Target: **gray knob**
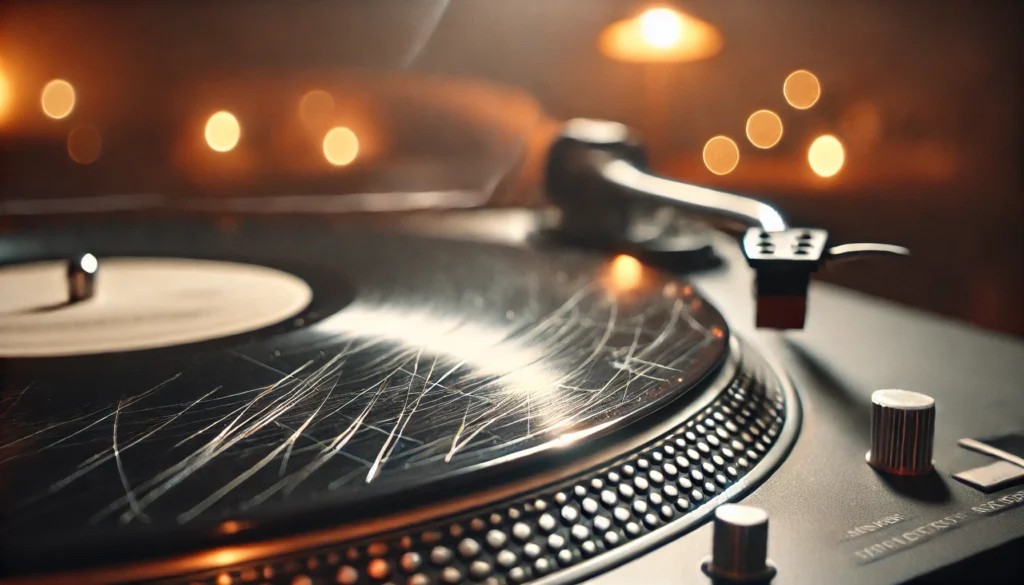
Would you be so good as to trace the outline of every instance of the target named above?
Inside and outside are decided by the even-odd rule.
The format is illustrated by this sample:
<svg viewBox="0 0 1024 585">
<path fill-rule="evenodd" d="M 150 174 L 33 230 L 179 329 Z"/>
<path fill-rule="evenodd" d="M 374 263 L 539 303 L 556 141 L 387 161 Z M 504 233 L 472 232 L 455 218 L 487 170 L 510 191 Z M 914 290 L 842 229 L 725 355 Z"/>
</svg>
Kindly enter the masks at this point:
<svg viewBox="0 0 1024 585">
<path fill-rule="evenodd" d="M 725 504 L 716 508 L 713 530 L 713 547 L 711 559 L 704 562 L 702 567 L 705 573 L 717 581 L 748 582 L 768 582 L 776 573 L 775 567 L 767 560 L 768 514 L 762 509 L 743 505 Z"/>
<path fill-rule="evenodd" d="M 86 254 L 68 261 L 67 276 L 69 303 L 74 303 L 89 299 L 95 294 L 95 287 L 99 264 L 97 258 L 91 254 Z"/>
<path fill-rule="evenodd" d="M 867 462 L 876 469 L 886 473 L 908 476 L 927 474 L 933 470 L 932 460 L 935 418 L 935 400 L 927 395 L 909 391 L 888 389 L 875 391 L 872 396 L 871 449 L 867 455 Z"/>
</svg>

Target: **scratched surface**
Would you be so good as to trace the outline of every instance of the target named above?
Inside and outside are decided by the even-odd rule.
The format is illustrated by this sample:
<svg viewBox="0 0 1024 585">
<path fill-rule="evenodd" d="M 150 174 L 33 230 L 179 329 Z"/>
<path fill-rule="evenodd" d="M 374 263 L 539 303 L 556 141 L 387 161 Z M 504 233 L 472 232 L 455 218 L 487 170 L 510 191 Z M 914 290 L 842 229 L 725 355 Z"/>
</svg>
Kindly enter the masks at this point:
<svg viewBox="0 0 1024 585">
<path fill-rule="evenodd" d="M 88 357 L 4 360 L 0 366 L 0 505 L 4 554 L 137 542 L 185 528 L 212 533 L 226 521 L 257 521 L 300 508 L 330 510 L 340 520 L 396 492 L 413 501 L 459 476 L 461 486 L 496 467 L 585 446 L 587 437 L 628 423 L 691 389 L 722 360 L 728 335 L 721 317 L 684 286 L 650 271 L 579 255 L 460 245 L 396 237 L 372 242 L 359 233 L 319 233 L 305 228 L 268 233 L 246 225 L 229 232 L 171 225 L 139 231 L 98 228 L 43 240 L 31 234 L 13 239 L 11 248 L 25 257 L 59 255 L 84 246 L 100 255 L 172 255 L 245 259 L 283 268 L 298 258 L 353 291 L 342 309 L 310 316 L 306 326 L 201 346 Z"/>
</svg>

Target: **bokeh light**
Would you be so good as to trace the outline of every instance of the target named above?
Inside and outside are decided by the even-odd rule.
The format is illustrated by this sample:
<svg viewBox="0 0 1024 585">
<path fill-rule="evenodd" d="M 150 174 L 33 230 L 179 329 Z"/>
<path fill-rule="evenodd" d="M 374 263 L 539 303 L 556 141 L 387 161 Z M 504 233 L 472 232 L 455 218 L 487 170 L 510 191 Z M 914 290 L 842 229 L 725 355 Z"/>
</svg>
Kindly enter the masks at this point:
<svg viewBox="0 0 1024 585">
<path fill-rule="evenodd" d="M 240 126 L 236 117 L 228 111 L 218 111 L 208 119 L 205 129 L 205 139 L 210 148 L 218 152 L 227 152 L 235 148 L 240 138 Z"/>
<path fill-rule="evenodd" d="M 612 260 L 609 271 L 610 283 L 615 290 L 624 291 L 633 289 L 640 285 L 643 275 L 643 266 L 641 262 L 630 255 L 620 254 Z"/>
<path fill-rule="evenodd" d="M 335 103 L 333 98 L 330 93 L 320 89 L 316 89 L 308 92 L 304 95 L 300 101 L 299 108 L 300 117 L 308 129 L 315 130 L 321 129 L 330 123 L 335 111 Z"/>
<path fill-rule="evenodd" d="M 57 79 L 49 82 L 45 85 L 41 95 L 41 105 L 43 110 L 46 115 L 54 119 L 62 119 L 66 117 L 73 111 L 76 100 L 75 91 L 73 87 L 68 81 Z"/>
<path fill-rule="evenodd" d="M 805 70 L 798 70 L 790 74 L 785 80 L 783 90 L 785 98 L 792 107 L 803 110 L 811 107 L 819 100 L 821 93 L 821 89 L 819 81 L 813 73 Z"/>
<path fill-rule="evenodd" d="M 328 131 L 323 140 L 323 152 L 325 157 L 330 164 L 337 166 L 341 166 L 348 165 L 356 159 L 359 151 L 359 143 L 358 138 L 351 129 L 344 127 L 336 127 Z"/>
<path fill-rule="evenodd" d="M 652 8 L 643 13 L 639 18 L 641 34 L 644 40 L 651 45 L 661 48 L 668 48 L 678 43 L 682 36 L 682 20 L 678 12 L 667 8 Z"/>
<path fill-rule="evenodd" d="M 808 161 L 813 171 L 821 177 L 831 177 L 837 174 L 844 165 L 845 155 L 843 144 L 833 135 L 822 135 L 814 140 L 808 151 Z"/>
<path fill-rule="evenodd" d="M 737 144 L 731 139 L 722 135 L 714 137 L 707 142 L 703 150 L 703 159 L 706 167 L 713 173 L 717 175 L 724 175 L 733 171 L 739 163 L 739 150 Z"/>
<path fill-rule="evenodd" d="M 756 147 L 763 149 L 767 149 L 776 145 L 781 139 L 783 132 L 783 125 L 779 116 L 775 113 L 769 110 L 759 110 L 750 115 L 746 124 L 746 134 L 750 142 Z"/>
<path fill-rule="evenodd" d="M 11 99 L 11 90 L 10 83 L 7 77 L 4 73 L 2 69 L 0 69 L 0 120 L 2 120 L 7 112 Z"/>
<path fill-rule="evenodd" d="M 603 30 L 598 39 L 598 47 L 605 56 L 619 61 L 649 63 L 662 62 L 687 62 L 710 58 L 721 50 L 724 41 L 718 30 L 710 24 L 680 11 L 666 7 L 654 7 L 635 17 L 614 22 Z"/>
<path fill-rule="evenodd" d="M 70 158 L 76 162 L 82 164 L 90 164 L 98 159 L 102 150 L 102 141 L 99 131 L 93 126 L 87 125 L 74 128 L 68 135 L 67 142 L 67 147 Z"/>
</svg>

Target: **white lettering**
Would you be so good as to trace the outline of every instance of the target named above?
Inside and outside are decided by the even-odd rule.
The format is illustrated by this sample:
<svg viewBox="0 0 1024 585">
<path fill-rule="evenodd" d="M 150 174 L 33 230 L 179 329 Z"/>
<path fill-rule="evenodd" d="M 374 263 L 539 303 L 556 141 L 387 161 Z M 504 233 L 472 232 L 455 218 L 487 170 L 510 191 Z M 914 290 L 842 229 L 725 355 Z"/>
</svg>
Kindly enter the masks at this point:
<svg viewBox="0 0 1024 585">
<path fill-rule="evenodd" d="M 902 535 L 893 537 L 856 551 L 855 555 L 862 561 L 869 561 L 881 556 L 885 555 L 886 551 L 895 551 L 912 546 L 919 541 L 923 540 L 930 536 L 955 526 L 968 517 L 966 513 L 960 512 L 929 523 L 903 533 Z"/>
<path fill-rule="evenodd" d="M 855 538 L 878 530 L 886 526 L 892 525 L 907 519 L 901 514 L 895 514 L 876 520 L 869 524 L 856 527 L 847 531 L 847 538 Z"/>
<path fill-rule="evenodd" d="M 971 510 L 979 514 L 987 514 L 1001 510 L 1007 507 L 1016 505 L 1024 502 L 1024 490 L 1019 491 L 979 505 L 971 508 Z"/>
</svg>

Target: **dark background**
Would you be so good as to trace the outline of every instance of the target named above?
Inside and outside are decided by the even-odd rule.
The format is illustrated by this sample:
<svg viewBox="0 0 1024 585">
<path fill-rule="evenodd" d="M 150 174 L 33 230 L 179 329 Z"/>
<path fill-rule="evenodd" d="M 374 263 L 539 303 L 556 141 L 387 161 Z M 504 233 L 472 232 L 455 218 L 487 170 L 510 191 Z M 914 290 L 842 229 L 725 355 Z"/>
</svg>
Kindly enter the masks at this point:
<svg viewBox="0 0 1024 585">
<path fill-rule="evenodd" d="M 794 224 L 827 225 L 838 240 L 878 240 L 910 246 L 915 256 L 904 264 L 864 263 L 821 275 L 837 283 L 1015 335 L 1024 335 L 1024 196 L 1021 189 L 1021 2 L 993 0 L 692 0 L 670 4 L 715 26 L 724 38 L 724 49 L 712 58 L 692 63 L 645 65 L 615 62 L 599 54 L 595 40 L 604 27 L 654 4 L 644 2 L 601 0 L 395 0 L 328 2 L 151 0 L 132 2 L 7 2 L 0 6 L 0 66 L 12 88 L 8 110 L 0 120 L 0 202 L 117 193 L 199 194 L 352 191 L 406 188 L 493 187 L 492 176 L 510 171 L 505 161 L 536 141 L 506 139 L 535 133 L 545 118 L 596 117 L 617 119 L 646 131 L 657 172 L 775 201 Z M 372 120 L 362 161 L 341 171 L 293 161 L 302 148 L 273 149 L 290 131 L 277 104 L 291 104 L 309 88 L 323 86 L 342 93 L 350 116 Z M 248 140 L 235 156 L 231 174 L 193 155 L 182 137 L 219 106 L 241 112 Z M 474 85 L 393 92 L 363 78 L 380 73 L 481 80 L 523 90 L 486 90 Z M 835 133 L 846 145 L 847 163 L 837 176 L 824 180 L 808 170 L 806 148 L 821 133 Z M 47 80 L 60 77 L 75 83 L 79 103 L 69 120 L 51 121 L 39 113 L 38 92 Z M 85 167 L 69 161 L 63 144 L 69 129 L 83 121 L 97 125 L 104 137 L 104 152 L 97 162 Z M 743 135 L 746 116 L 763 107 L 779 112 L 786 129 L 779 146 L 763 152 L 751 147 Z M 781 91 L 784 78 L 795 69 L 811 69 L 822 82 L 822 99 L 808 111 L 787 106 Z M 703 168 L 703 143 L 716 134 L 731 135 L 741 147 L 740 165 L 721 178 Z M 24 218 L 9 204 L 0 218 L 5 229 L 17 229 Z M 502 201 L 536 202 L 525 189 Z"/>
</svg>

